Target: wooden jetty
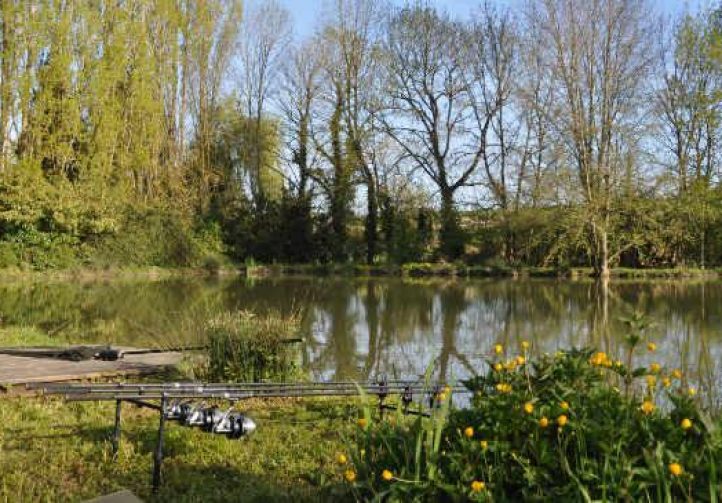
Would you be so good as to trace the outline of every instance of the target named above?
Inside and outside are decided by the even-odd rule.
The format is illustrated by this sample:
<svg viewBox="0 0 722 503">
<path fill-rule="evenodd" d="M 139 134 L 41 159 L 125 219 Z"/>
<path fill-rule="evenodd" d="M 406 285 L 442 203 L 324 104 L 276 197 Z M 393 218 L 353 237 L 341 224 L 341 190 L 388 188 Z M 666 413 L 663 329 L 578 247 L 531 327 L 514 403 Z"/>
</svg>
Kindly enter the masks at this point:
<svg viewBox="0 0 722 503">
<path fill-rule="evenodd" d="M 0 354 L 0 388 L 8 389 L 35 383 L 73 381 L 100 379 L 105 379 L 115 377 L 147 375 L 161 372 L 176 365 L 181 361 L 182 353 L 178 352 L 164 352 L 166 353 L 130 354 L 116 361 L 86 360 L 77 362 L 51 358 L 19 356 Z M 123 350 L 136 350 L 140 348 L 122 347 Z"/>
</svg>

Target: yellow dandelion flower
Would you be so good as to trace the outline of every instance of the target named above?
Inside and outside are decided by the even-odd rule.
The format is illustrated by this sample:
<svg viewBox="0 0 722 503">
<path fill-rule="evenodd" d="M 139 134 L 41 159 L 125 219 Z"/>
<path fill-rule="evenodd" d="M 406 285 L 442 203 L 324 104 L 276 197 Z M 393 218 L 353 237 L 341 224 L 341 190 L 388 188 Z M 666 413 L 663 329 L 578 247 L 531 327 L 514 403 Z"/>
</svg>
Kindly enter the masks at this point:
<svg viewBox="0 0 722 503">
<path fill-rule="evenodd" d="M 494 346 L 494 350 L 497 355 L 499 355 L 503 353 L 503 345 L 499 344 L 497 344 Z"/>
<path fill-rule="evenodd" d="M 689 387 L 688 389 L 688 393 L 690 396 L 694 396 L 698 393 L 697 392 L 696 388 L 692 387 Z"/>
<path fill-rule="evenodd" d="M 621 368 L 623 365 L 622 361 L 618 360 L 616 361 L 615 362 L 615 366 L 619 368 Z"/>
<path fill-rule="evenodd" d="M 471 488 L 472 492 L 478 493 L 484 490 L 486 486 L 484 482 L 475 480 L 471 483 Z"/>
<path fill-rule="evenodd" d="M 522 341 L 521 344 L 521 348 L 525 351 L 527 351 L 530 347 L 530 343 L 527 341 Z"/>
<path fill-rule="evenodd" d="M 655 409 L 656 408 L 655 404 L 651 401 L 647 400 L 645 400 L 640 407 L 641 411 L 646 415 L 648 415 L 652 413 Z"/>
<path fill-rule="evenodd" d="M 442 392 L 437 395 L 438 401 L 442 402 L 446 400 L 447 396 L 448 395 L 444 392 Z"/>
<path fill-rule="evenodd" d="M 566 411 L 569 409 L 569 405 L 568 402 L 564 401 L 563 401 L 561 402 L 560 403 L 560 408 L 565 411 Z"/>
<path fill-rule="evenodd" d="M 667 388 L 671 387 L 672 383 L 672 380 L 668 377 L 666 377 L 662 379 L 663 386 L 666 388 Z"/>
<path fill-rule="evenodd" d="M 646 381 L 649 388 L 653 388 L 656 386 L 657 380 L 656 376 L 652 375 L 648 375 L 647 377 L 646 375 Z"/>
<path fill-rule="evenodd" d="M 528 414 L 532 414 L 534 410 L 534 406 L 532 402 L 526 402 L 523 407 L 525 412 Z"/>
<path fill-rule="evenodd" d="M 567 416 L 562 414 L 563 415 L 558 416 L 557 420 L 557 424 L 561 427 L 564 427 L 568 422 L 568 418 Z"/>
<path fill-rule="evenodd" d="M 498 371 L 496 372 L 501 372 L 503 369 L 503 365 L 500 363 L 496 363 L 494 366 L 494 370 Z"/>
<path fill-rule="evenodd" d="M 678 463 L 674 462 L 669 465 L 669 470 L 673 476 L 680 476 L 683 472 L 684 471 L 682 466 Z"/>
<path fill-rule="evenodd" d="M 655 352 L 657 348 L 656 344 L 654 342 L 650 342 L 647 344 L 647 348 L 649 352 Z"/>
<path fill-rule="evenodd" d="M 364 429 L 367 427 L 368 423 L 368 421 L 364 418 L 360 418 L 359 420 L 358 418 L 357 424 L 360 428 Z"/>
<path fill-rule="evenodd" d="M 655 363 L 651 363 L 649 367 L 650 372 L 654 374 L 659 373 L 661 369 L 661 365 L 659 363 L 653 362 Z"/>
<path fill-rule="evenodd" d="M 520 355 L 521 356 L 517 356 L 516 361 L 517 365 L 524 365 L 526 361 L 525 357 Z"/>
<path fill-rule="evenodd" d="M 343 465 L 347 463 L 347 458 L 345 454 L 341 453 L 339 455 L 338 453 L 337 460 L 338 464 Z"/>
<path fill-rule="evenodd" d="M 681 379 L 683 376 L 683 374 L 681 370 L 679 369 L 674 369 L 671 374 L 672 378 L 677 379 Z"/>
<path fill-rule="evenodd" d="M 548 418 L 544 417 L 543 417 L 541 418 L 540 418 L 538 423 L 541 428 L 547 428 L 549 424 L 549 422 Z"/>
<path fill-rule="evenodd" d="M 384 471 L 383 469 L 381 476 L 383 480 L 387 481 L 391 481 L 393 478 L 393 474 L 390 470 L 386 469 Z"/>
<path fill-rule="evenodd" d="M 464 429 L 464 435 L 468 438 L 472 438 L 474 435 L 474 431 L 473 427 L 470 426 Z"/>
<path fill-rule="evenodd" d="M 681 422 L 680 425 L 683 430 L 689 430 L 693 425 L 692 421 L 688 418 L 684 418 Z"/>
<path fill-rule="evenodd" d="M 353 483 L 356 479 L 356 473 L 353 469 L 349 469 L 344 472 L 344 476 L 346 480 L 350 483 Z"/>
<path fill-rule="evenodd" d="M 480 442 L 480 446 L 482 449 L 483 450 L 487 450 L 488 448 L 488 441 L 484 440 L 481 440 Z"/>
</svg>

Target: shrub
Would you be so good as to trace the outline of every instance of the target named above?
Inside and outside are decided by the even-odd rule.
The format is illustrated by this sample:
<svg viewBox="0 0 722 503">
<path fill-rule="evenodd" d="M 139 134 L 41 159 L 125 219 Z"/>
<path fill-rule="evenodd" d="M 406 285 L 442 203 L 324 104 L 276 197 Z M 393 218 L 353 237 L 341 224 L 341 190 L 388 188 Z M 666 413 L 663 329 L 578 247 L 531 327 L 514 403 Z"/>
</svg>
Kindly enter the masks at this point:
<svg viewBox="0 0 722 503">
<path fill-rule="evenodd" d="M 218 381 L 256 382 L 265 381 L 288 381 L 300 376 L 295 345 L 287 342 L 298 335 L 299 323 L 295 316 L 285 317 L 275 314 L 260 317 L 245 311 L 235 313 L 224 313 L 209 322 L 206 329 L 209 347 L 208 354 L 208 379 Z"/>
<path fill-rule="evenodd" d="M 368 408 L 349 448 L 350 464 L 342 466 L 347 488 L 355 498 L 389 501 L 682 501 L 716 501 L 721 488 L 722 443 L 716 428 L 678 371 L 668 372 L 656 365 L 637 368 L 592 350 L 573 350 L 530 360 L 526 348 L 518 357 L 505 361 L 501 354 L 488 361 L 486 370 L 464 384 L 474 393 L 468 408 L 453 409 L 442 391 L 442 405 L 431 412 L 431 417 L 410 419 L 399 414 L 387 421 L 373 420 Z M 639 339 L 634 339 L 627 355 L 630 361 Z"/>
</svg>

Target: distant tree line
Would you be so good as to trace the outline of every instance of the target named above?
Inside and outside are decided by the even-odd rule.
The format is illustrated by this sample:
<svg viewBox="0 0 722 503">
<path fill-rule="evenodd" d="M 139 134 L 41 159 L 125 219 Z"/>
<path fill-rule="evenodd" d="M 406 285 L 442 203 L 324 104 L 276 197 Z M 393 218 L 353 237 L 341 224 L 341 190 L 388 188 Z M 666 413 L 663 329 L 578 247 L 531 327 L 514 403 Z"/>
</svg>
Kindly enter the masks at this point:
<svg viewBox="0 0 722 503">
<path fill-rule="evenodd" d="M 722 265 L 722 190 L 719 164 L 722 151 L 722 10 L 715 8 L 665 20 L 649 0 L 532 0 L 512 9 L 486 1 L 465 18 L 457 18 L 427 2 L 390 3 L 384 0 L 335 0 L 326 4 L 313 35 L 294 36 L 290 14 L 275 0 L 130 0 L 119 2 L 84 0 L 6 0 L 0 4 L 0 266 L 27 263 L 40 268 L 79 263 L 191 265 L 213 256 L 274 262 L 359 261 L 374 263 L 443 260 L 553 266 L 590 265 L 602 277 L 613 267 Z"/>
</svg>

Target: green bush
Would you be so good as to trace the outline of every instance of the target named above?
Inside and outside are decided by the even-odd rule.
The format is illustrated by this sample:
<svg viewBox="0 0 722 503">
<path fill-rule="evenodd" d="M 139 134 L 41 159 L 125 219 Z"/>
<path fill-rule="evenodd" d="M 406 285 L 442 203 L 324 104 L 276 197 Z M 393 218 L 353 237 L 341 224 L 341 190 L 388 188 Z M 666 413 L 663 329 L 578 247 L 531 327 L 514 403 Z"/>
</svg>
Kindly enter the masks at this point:
<svg viewBox="0 0 722 503">
<path fill-rule="evenodd" d="M 294 344 L 289 344 L 288 340 L 297 337 L 299 326 L 298 320 L 294 317 L 284 317 L 274 314 L 259 317 L 245 311 L 235 313 L 225 313 L 208 322 L 206 330 L 209 345 L 207 379 L 214 381 L 255 382 L 266 381 L 288 381 L 300 377 L 297 351 Z"/>
<path fill-rule="evenodd" d="M 715 424 L 699 405 L 693 388 L 689 388 L 679 370 L 667 371 L 655 364 L 634 369 L 630 364 L 639 338 L 634 339 L 624 363 L 590 350 L 573 350 L 530 360 L 526 347 L 516 359 L 504 360 L 501 347 L 484 372 L 464 384 L 474 393 L 469 408 L 452 409 L 447 390 L 437 396 L 443 405 L 433 410 L 430 418 L 409 419 L 399 414 L 385 421 L 374 420 L 366 409 L 349 450 L 348 459 L 340 458 L 347 489 L 354 498 L 393 501 L 716 501 L 721 491 L 722 441 Z"/>
</svg>

